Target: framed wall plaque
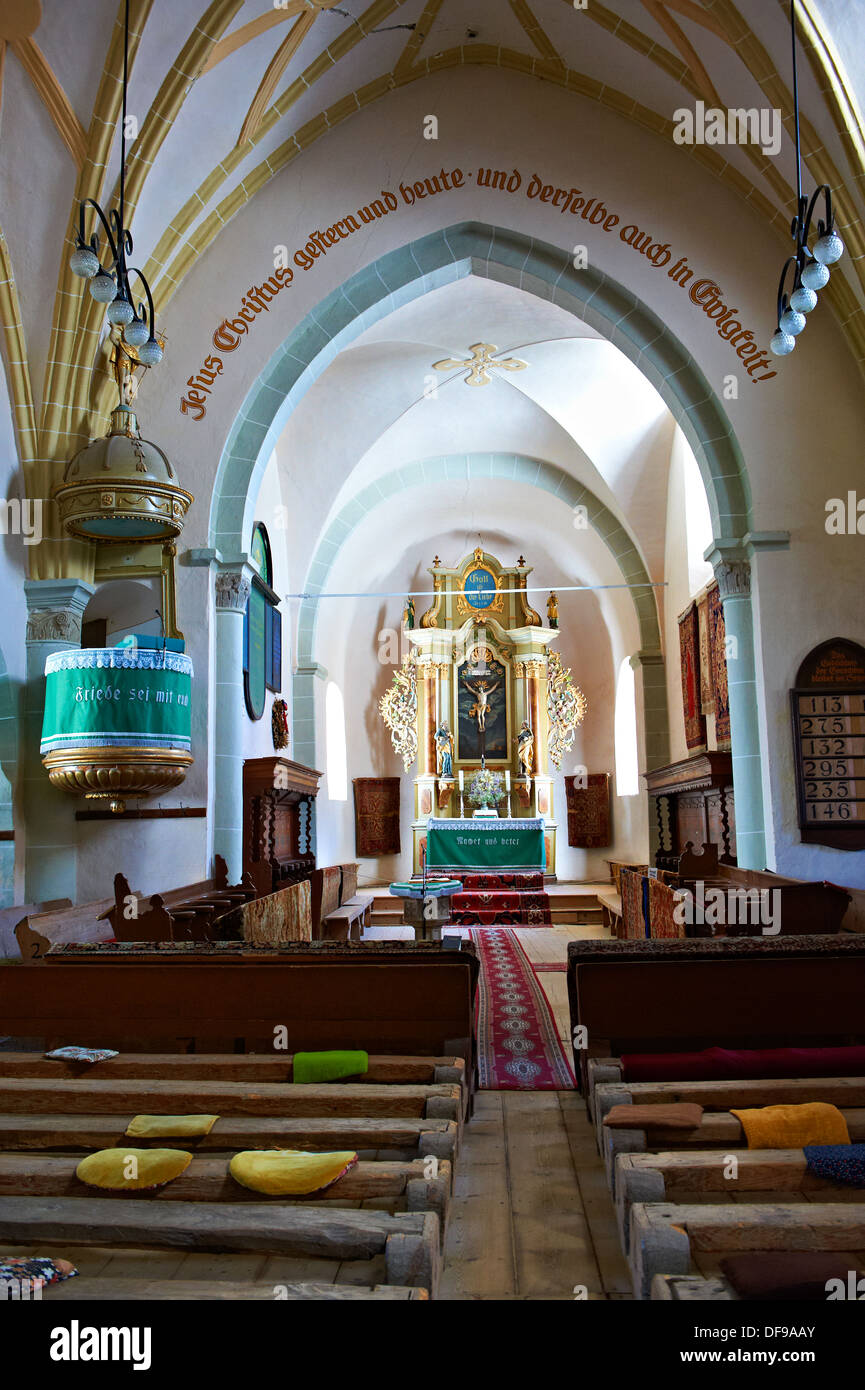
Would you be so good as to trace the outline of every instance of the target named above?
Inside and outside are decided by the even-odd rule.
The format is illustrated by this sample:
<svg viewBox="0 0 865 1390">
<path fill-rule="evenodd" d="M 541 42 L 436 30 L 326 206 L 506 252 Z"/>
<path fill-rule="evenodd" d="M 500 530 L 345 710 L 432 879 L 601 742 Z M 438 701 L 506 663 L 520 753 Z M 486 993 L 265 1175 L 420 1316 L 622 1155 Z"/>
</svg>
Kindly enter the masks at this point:
<svg viewBox="0 0 865 1390">
<path fill-rule="evenodd" d="M 865 849 L 865 647 L 840 637 L 821 644 L 808 655 L 798 670 L 796 685 L 791 692 L 791 705 L 799 823 L 802 841 L 848 850 Z"/>
</svg>

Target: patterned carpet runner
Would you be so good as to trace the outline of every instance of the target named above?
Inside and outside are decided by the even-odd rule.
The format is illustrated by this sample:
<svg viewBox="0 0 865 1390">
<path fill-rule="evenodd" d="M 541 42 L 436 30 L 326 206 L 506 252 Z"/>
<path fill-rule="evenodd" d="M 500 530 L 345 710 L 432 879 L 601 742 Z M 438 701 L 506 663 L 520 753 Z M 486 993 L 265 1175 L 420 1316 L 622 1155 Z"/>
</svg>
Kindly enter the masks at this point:
<svg viewBox="0 0 865 1390">
<path fill-rule="evenodd" d="M 555 1022 L 548 1002 L 530 962 L 514 933 L 506 928 L 471 929 L 470 934 L 481 960 L 476 1020 L 480 1087 L 484 1089 L 555 1090 L 571 1089 L 574 1085 L 574 1076 L 556 1031 Z"/>
</svg>

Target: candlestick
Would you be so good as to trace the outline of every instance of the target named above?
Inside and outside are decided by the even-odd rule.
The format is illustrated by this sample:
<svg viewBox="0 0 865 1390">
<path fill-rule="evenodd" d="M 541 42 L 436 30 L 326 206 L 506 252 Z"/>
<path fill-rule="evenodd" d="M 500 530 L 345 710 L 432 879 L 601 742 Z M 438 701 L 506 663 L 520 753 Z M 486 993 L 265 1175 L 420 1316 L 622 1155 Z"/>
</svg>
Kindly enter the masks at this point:
<svg viewBox="0 0 865 1390">
<path fill-rule="evenodd" d="M 461 794 L 464 788 L 464 771 L 461 767 L 458 771 L 458 782 Z"/>
<path fill-rule="evenodd" d="M 511 782 L 510 779 L 510 770 L 506 769 L 504 774 L 505 782 L 505 787 L 507 791 L 510 791 Z"/>
</svg>

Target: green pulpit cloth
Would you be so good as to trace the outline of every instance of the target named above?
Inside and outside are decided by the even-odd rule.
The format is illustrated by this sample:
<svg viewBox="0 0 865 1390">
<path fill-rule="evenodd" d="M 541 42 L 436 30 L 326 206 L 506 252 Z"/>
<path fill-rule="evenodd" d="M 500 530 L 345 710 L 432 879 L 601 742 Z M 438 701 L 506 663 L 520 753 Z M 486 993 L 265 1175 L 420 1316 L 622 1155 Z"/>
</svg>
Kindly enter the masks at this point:
<svg viewBox="0 0 865 1390">
<path fill-rule="evenodd" d="M 510 869 L 541 870 L 546 864 L 543 819 L 454 819 L 434 818 L 427 825 L 427 867 L 434 868 L 483 870 Z"/>
<path fill-rule="evenodd" d="M 167 651 L 115 648 L 76 649 L 52 653 L 46 660 L 46 684 L 41 753 L 88 747 L 168 749 L 190 752 L 191 741 L 191 696 L 192 662 L 186 654 Z"/>
</svg>

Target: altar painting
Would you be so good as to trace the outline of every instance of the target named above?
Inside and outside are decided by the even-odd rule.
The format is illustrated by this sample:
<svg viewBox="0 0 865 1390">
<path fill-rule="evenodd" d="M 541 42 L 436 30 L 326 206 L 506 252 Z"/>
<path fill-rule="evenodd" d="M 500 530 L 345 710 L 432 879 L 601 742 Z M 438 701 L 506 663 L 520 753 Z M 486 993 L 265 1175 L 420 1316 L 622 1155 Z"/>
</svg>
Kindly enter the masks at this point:
<svg viewBox="0 0 865 1390">
<path fill-rule="evenodd" d="M 466 662 L 459 669 L 457 685 L 457 701 L 458 761 L 480 760 L 483 755 L 487 761 L 507 760 L 509 756 L 507 708 L 507 672 L 503 664 L 487 654 L 486 658 Z"/>
</svg>

